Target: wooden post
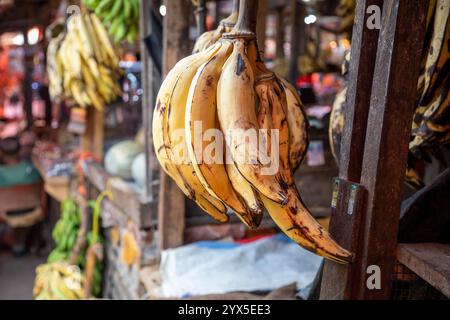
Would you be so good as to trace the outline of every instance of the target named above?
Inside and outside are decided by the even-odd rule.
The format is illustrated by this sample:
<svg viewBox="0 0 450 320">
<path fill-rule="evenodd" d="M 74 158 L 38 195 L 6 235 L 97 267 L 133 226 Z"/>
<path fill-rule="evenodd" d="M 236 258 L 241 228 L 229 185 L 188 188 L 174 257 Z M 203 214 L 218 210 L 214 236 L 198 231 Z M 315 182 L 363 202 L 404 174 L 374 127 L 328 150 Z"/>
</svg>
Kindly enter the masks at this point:
<svg viewBox="0 0 450 320">
<path fill-rule="evenodd" d="M 178 187 L 165 173 L 161 171 L 158 211 L 158 215 L 160 236 L 160 248 L 165 249 L 183 245 L 183 236 L 185 224 L 185 199 L 184 195 Z M 163 56 L 163 72 L 164 77 L 178 61 L 191 53 L 191 45 L 189 39 L 189 18 L 191 13 L 191 0 L 166 0 L 167 14 L 164 19 Z"/>
<path fill-rule="evenodd" d="M 93 107 L 89 107 L 87 113 L 87 117 L 86 130 L 85 134 L 81 138 L 81 149 L 84 151 L 88 151 L 92 153 L 94 157 L 100 161 L 103 159 L 104 130 L 104 112 L 98 110 Z"/>
<path fill-rule="evenodd" d="M 259 0 L 258 7 L 258 11 L 257 32 L 257 42 L 260 49 L 264 52 L 265 50 L 266 28 L 267 19 L 268 7 L 268 0 Z"/>
<path fill-rule="evenodd" d="M 413 117 L 425 30 L 426 15 L 429 1 L 419 0 L 390 0 L 384 2 L 382 27 L 380 34 L 372 91 L 361 176 L 361 182 L 368 190 L 367 210 L 362 221 L 360 239 L 360 251 L 361 265 L 358 278 L 362 280 L 356 282 L 355 297 L 359 299 L 389 299 L 391 292 L 391 277 L 396 259 L 395 255 L 401 200 L 405 174 L 411 125 Z M 366 285 L 367 271 L 368 266 L 378 266 L 381 271 L 381 290 L 369 290 Z"/>
<path fill-rule="evenodd" d="M 277 29 L 276 27 L 276 57 L 279 59 L 284 59 L 284 50 L 285 32 L 284 27 L 285 29 L 284 18 L 284 6 L 280 6 L 276 8 Z"/>
<path fill-rule="evenodd" d="M 151 34 L 151 13 L 153 2 L 144 0 L 140 0 L 140 48 L 142 68 L 142 86 L 143 90 L 142 103 L 142 113 L 143 119 L 145 163 L 146 163 L 144 193 L 146 201 L 156 201 L 153 198 L 151 182 L 153 181 L 152 168 L 154 167 L 153 162 L 155 158 L 153 149 L 151 146 L 151 139 L 152 131 L 151 124 L 152 122 L 153 108 L 155 100 L 155 95 L 153 82 L 156 81 L 155 76 L 154 64 L 149 54 L 145 44 L 144 39 Z"/>
<path fill-rule="evenodd" d="M 33 126 L 32 101 L 32 84 L 33 62 L 33 55 L 34 51 L 31 45 L 29 45 L 27 35 L 27 29 L 24 29 L 23 33 L 24 43 L 24 52 L 25 50 L 24 59 L 25 71 L 23 83 L 22 88 L 23 88 L 24 104 L 23 105 L 27 121 L 27 130 Z"/>
<path fill-rule="evenodd" d="M 199 36 L 205 32 L 206 31 L 206 19 L 207 11 L 206 4 L 206 0 L 198 0 L 198 6 L 195 11 L 196 17 L 198 36 Z"/>
<path fill-rule="evenodd" d="M 349 79 L 345 110 L 345 121 L 341 144 L 341 154 L 339 175 L 341 179 L 359 183 L 360 179 L 361 169 L 372 85 L 377 49 L 379 30 L 366 28 L 367 8 L 372 5 L 377 5 L 381 8 L 384 0 L 363 0 L 357 2 L 351 49 L 351 57 L 349 73 Z M 330 223 L 330 233 L 340 244 L 352 252 L 356 251 L 358 240 L 358 230 L 360 221 L 360 211 L 351 216 L 347 214 L 346 205 L 347 199 L 339 199 L 336 204 L 336 208 L 332 208 L 332 213 Z M 351 299 L 352 275 L 355 264 L 347 265 L 341 265 L 326 261 L 324 267 L 321 295 L 321 299 Z M 334 192 L 341 193 L 341 186 Z"/>
<path fill-rule="evenodd" d="M 363 50 L 369 50 L 366 54 L 374 54 L 368 45 L 362 46 L 366 40 L 360 36 L 372 37 L 376 35 L 367 33 L 365 21 L 358 20 L 365 14 L 361 10 L 369 5 L 369 1 L 358 3 L 354 37 L 361 45 L 354 44 L 361 50 L 351 65 L 351 72 L 358 72 L 353 77 L 353 83 L 349 84 L 348 108 L 350 115 L 346 120 L 350 127 L 344 136 L 341 151 L 341 177 L 351 181 L 360 179 L 360 183 L 367 191 L 366 210 L 359 210 L 353 220 L 348 218 L 345 224 L 344 208 L 338 206 L 330 227 L 337 240 L 347 239 L 343 245 L 355 253 L 355 260 L 352 265 L 340 267 L 327 262 L 324 271 L 321 299 L 389 299 L 391 294 L 391 278 L 395 260 L 395 253 L 401 198 L 416 91 L 425 27 L 425 23 L 428 1 L 416 0 L 385 0 L 383 4 L 382 25 L 378 42 L 368 116 L 364 114 L 368 111 L 362 107 L 367 101 L 364 80 L 364 70 L 371 72 L 364 63 L 365 55 Z M 376 287 L 368 287 L 368 278 L 372 274 L 380 280 Z M 364 144 L 358 135 L 365 134 Z"/>
<path fill-rule="evenodd" d="M 304 24 L 304 7 L 300 1 L 293 0 L 291 6 L 290 14 L 291 16 L 291 54 L 289 63 L 288 80 L 293 84 L 295 84 L 297 79 L 298 73 L 298 57 L 300 53 L 302 45 L 301 43 L 305 29 Z"/>
</svg>

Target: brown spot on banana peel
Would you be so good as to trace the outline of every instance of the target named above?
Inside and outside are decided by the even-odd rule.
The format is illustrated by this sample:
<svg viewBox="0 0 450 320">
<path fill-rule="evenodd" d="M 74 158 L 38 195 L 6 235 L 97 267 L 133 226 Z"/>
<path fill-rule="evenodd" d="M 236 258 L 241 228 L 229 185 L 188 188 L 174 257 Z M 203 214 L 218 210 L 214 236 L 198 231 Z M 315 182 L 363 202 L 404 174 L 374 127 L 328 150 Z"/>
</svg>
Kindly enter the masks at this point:
<svg viewBox="0 0 450 320">
<path fill-rule="evenodd" d="M 162 145 L 158 148 L 157 152 L 159 155 L 162 151 L 166 151 L 167 149 L 171 149 L 171 147 L 167 145 Z"/>
<path fill-rule="evenodd" d="M 237 58 L 236 71 L 236 75 L 239 76 L 244 72 L 247 68 L 243 59 L 240 53 L 239 53 Z"/>
<path fill-rule="evenodd" d="M 276 179 L 281 188 L 283 192 L 287 193 L 289 188 L 289 184 L 279 175 L 276 175 Z"/>
<path fill-rule="evenodd" d="M 306 249 L 316 254 L 318 254 L 329 260 L 342 264 L 352 262 L 353 258 L 352 254 L 348 255 L 344 255 L 331 253 L 324 247 L 319 245 L 316 239 L 308 235 L 309 229 L 303 226 L 294 225 L 284 231 L 288 235 L 293 232 L 298 234 L 296 236 L 303 238 L 308 241 L 309 245 L 302 243 L 301 246 Z M 319 238 L 324 239 L 323 232 L 321 229 Z M 295 223 L 294 221 L 291 222 Z"/>
<path fill-rule="evenodd" d="M 352 254 L 337 244 L 319 224 L 316 228 L 318 230 L 316 235 L 311 234 L 311 230 L 309 227 L 305 226 L 303 222 L 298 220 L 300 210 L 305 210 L 304 214 L 305 218 L 310 218 L 314 227 L 314 222 L 318 224 L 301 203 L 301 199 L 294 194 L 290 192 L 290 202 L 294 201 L 296 204 L 291 203 L 291 205 L 285 206 L 273 205 L 274 203 L 267 198 L 263 198 L 270 215 L 283 231 L 293 240 L 301 246 L 310 251 L 320 255 L 330 260 L 340 263 L 349 263 L 352 259 Z M 326 248 L 319 243 L 325 241 L 330 244 L 330 248 Z M 293 211 L 297 211 L 294 216 Z M 268 209 L 272 206 L 272 210 Z"/>
<path fill-rule="evenodd" d="M 159 102 L 158 102 L 157 106 L 157 110 L 161 116 L 164 116 L 166 109 L 166 108 L 165 104 L 163 104 Z"/>
<path fill-rule="evenodd" d="M 277 194 L 277 201 L 273 201 L 276 203 L 283 205 L 287 204 L 288 200 L 288 195 L 283 190 L 281 191 L 277 191 L 273 186 L 269 186 L 269 189 Z M 245 176 L 240 170 L 238 164 L 233 159 L 233 163 L 235 164 L 236 169 L 249 184 L 253 186 L 252 182 L 248 180 Z M 255 166 L 258 167 L 260 166 Z"/>
<path fill-rule="evenodd" d="M 206 85 L 207 87 L 211 87 L 213 83 L 214 79 L 215 78 L 211 75 L 208 75 L 206 79 Z"/>
</svg>

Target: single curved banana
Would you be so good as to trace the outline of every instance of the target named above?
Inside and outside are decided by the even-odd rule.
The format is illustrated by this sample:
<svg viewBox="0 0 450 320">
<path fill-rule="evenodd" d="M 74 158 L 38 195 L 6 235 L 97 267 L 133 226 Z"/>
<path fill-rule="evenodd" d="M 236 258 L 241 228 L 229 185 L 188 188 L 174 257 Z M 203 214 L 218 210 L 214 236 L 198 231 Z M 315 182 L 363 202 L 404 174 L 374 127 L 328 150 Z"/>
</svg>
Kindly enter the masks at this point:
<svg viewBox="0 0 450 320">
<path fill-rule="evenodd" d="M 347 88 L 345 87 L 335 95 L 335 99 L 333 103 L 332 110 L 330 116 L 330 122 L 328 131 L 329 141 L 330 146 L 332 154 L 337 164 L 339 164 L 340 158 L 340 147 L 341 137 L 343 132 L 344 122 L 344 105 L 346 100 Z"/>
<path fill-rule="evenodd" d="M 196 41 L 194 46 L 193 53 L 197 53 L 202 51 L 206 49 L 218 41 L 221 37 L 221 33 L 220 33 L 216 30 L 213 30 L 202 33 Z"/>
<path fill-rule="evenodd" d="M 251 208 L 247 209 L 246 204 L 234 190 L 229 179 L 224 165 L 223 138 L 220 131 L 217 131 L 218 126 L 217 117 L 216 89 L 223 65 L 231 53 L 233 48 L 231 41 L 223 41 L 220 50 L 200 67 L 194 77 L 190 86 L 189 94 L 187 100 L 185 122 L 186 140 L 188 152 L 197 177 L 208 192 L 222 202 L 231 208 L 246 225 L 250 228 L 256 228 L 260 219 L 255 219 L 251 211 Z M 207 151 L 212 145 L 214 146 L 212 151 L 207 153 Z M 212 136 L 207 137 L 210 134 L 215 134 Z"/>
<path fill-rule="evenodd" d="M 282 78 L 277 77 L 281 84 L 285 94 L 287 107 L 286 113 L 289 130 L 289 156 L 291 168 L 295 172 L 303 160 L 306 154 L 309 143 L 308 132 L 308 122 L 301 99 L 296 90 L 289 82 Z"/>
<path fill-rule="evenodd" d="M 268 101 L 268 110 L 260 109 L 265 115 L 267 125 L 278 130 L 279 140 L 279 151 L 281 175 L 287 187 L 288 201 L 287 205 L 281 206 L 262 195 L 260 196 L 269 214 L 284 233 L 297 243 L 306 249 L 333 261 L 341 263 L 345 263 L 351 261 L 351 254 L 346 250 L 341 247 L 333 240 L 325 229 L 315 220 L 301 200 L 300 194 L 295 184 L 295 180 L 290 166 L 289 155 L 289 129 L 286 115 L 287 105 L 286 97 L 281 86 L 275 78 L 267 81 L 266 87 L 267 91 L 265 95 Z"/>
<path fill-rule="evenodd" d="M 268 168 L 263 165 L 258 150 L 262 148 L 261 143 L 263 143 L 259 137 L 259 131 L 256 114 L 256 98 L 254 90 L 254 73 L 251 65 L 246 53 L 246 40 L 237 38 L 234 42 L 233 52 L 225 64 L 218 85 L 217 95 L 218 109 L 218 118 L 233 160 L 240 173 L 248 180 L 253 187 L 270 199 L 276 202 L 284 204 L 287 200 L 286 190 L 284 190 L 278 175 L 270 173 L 272 168 Z"/>
<path fill-rule="evenodd" d="M 278 130 L 278 150 L 269 150 L 269 153 L 278 151 L 279 155 L 281 176 L 288 194 L 288 203 L 285 205 L 280 205 L 260 194 L 261 199 L 269 214 L 282 231 L 297 243 L 306 249 L 336 262 L 343 263 L 349 262 L 351 258 L 351 254 L 334 242 L 327 232 L 312 216 L 302 202 L 299 191 L 296 187 L 290 160 L 290 140 L 289 123 L 286 115 L 288 108 L 287 95 L 282 85 L 273 73 L 266 69 L 263 65 L 258 65 L 259 77 L 255 88 L 259 99 L 258 120 L 261 129 L 266 129 L 269 133 L 271 128 Z"/>
<path fill-rule="evenodd" d="M 169 106 L 171 101 L 173 90 L 178 81 L 180 74 L 186 70 L 192 67 L 194 63 L 199 64 L 198 60 L 206 55 L 212 54 L 209 50 L 204 53 L 189 56 L 178 62 L 168 74 L 162 84 L 157 97 L 153 117 L 153 141 L 157 158 L 163 169 L 175 182 L 187 197 L 193 200 L 206 212 L 215 219 L 221 222 L 228 222 L 228 216 L 224 213 L 224 209 L 220 210 L 215 206 L 200 193 L 197 193 L 193 187 L 185 180 L 178 169 L 171 160 L 169 153 L 170 144 L 167 144 L 163 134 L 168 123 L 167 119 Z"/>
<path fill-rule="evenodd" d="M 236 193 L 240 195 L 252 214 L 253 222 L 255 225 L 259 226 L 262 220 L 263 216 L 263 207 L 261 202 L 256 191 L 252 187 L 248 181 L 242 176 L 236 167 L 234 163 L 226 163 L 226 170 L 227 174 L 232 186 Z"/>
<path fill-rule="evenodd" d="M 291 167 L 295 172 L 303 160 L 306 153 L 309 142 L 308 135 L 308 124 L 306 114 L 301 100 L 295 88 L 287 81 L 281 77 L 275 76 L 279 83 L 280 82 L 282 91 L 286 98 L 287 108 L 286 112 L 289 129 L 289 156 Z M 266 67 L 260 56 L 256 41 L 251 41 L 248 46 L 248 56 L 254 71 L 261 78 L 274 78 L 274 73 Z"/>
</svg>

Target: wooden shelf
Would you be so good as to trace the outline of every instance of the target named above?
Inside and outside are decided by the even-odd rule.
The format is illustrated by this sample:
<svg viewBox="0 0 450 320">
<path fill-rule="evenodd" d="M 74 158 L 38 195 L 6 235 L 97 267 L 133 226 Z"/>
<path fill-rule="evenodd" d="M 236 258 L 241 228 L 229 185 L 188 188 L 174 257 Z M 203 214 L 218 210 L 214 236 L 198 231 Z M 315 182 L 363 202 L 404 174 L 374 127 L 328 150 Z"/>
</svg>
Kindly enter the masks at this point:
<svg viewBox="0 0 450 320">
<path fill-rule="evenodd" d="M 119 178 L 109 175 L 100 164 L 93 162 L 85 162 L 86 165 L 82 167 L 86 178 L 99 192 L 106 190 L 110 191 L 112 195 L 112 201 L 105 199 L 105 204 L 110 210 L 108 211 L 115 213 L 122 212 L 123 216 L 119 214 L 112 214 L 118 219 L 112 218 L 111 221 L 122 221 L 126 216 L 143 228 L 151 227 L 153 222 L 150 214 L 152 211 L 152 206 L 156 205 L 156 202 L 146 200 L 140 192 L 129 183 Z"/>
<path fill-rule="evenodd" d="M 397 248 L 397 257 L 398 261 L 442 293 L 450 299 L 450 245 L 446 244 L 430 243 L 419 243 L 417 244 L 399 244 Z"/>
</svg>

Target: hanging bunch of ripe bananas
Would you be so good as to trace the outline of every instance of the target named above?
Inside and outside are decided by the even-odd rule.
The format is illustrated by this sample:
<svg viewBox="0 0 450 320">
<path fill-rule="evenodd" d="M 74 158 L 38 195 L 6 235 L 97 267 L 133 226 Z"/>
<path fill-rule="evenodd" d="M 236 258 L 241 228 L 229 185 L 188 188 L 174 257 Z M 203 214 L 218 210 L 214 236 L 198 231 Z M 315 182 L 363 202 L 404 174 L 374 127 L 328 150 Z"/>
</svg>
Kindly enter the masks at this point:
<svg viewBox="0 0 450 320">
<path fill-rule="evenodd" d="M 74 300 L 85 299 L 84 288 L 85 279 L 83 275 L 76 266 L 72 266 L 67 263 L 58 261 L 60 262 L 49 263 L 38 266 L 36 270 L 36 276 L 33 291 L 33 297 L 37 300 Z"/>
<path fill-rule="evenodd" d="M 135 42 L 139 34 L 139 0 L 83 0 L 83 3 L 90 9 L 95 12 L 95 15 L 100 18 L 104 26 L 108 28 L 108 32 L 117 43 L 125 40 L 131 43 Z"/>
<path fill-rule="evenodd" d="M 345 263 L 351 259 L 351 254 L 339 246 L 311 215 L 303 203 L 292 174 L 302 160 L 308 145 L 306 120 L 301 101 L 296 91 L 290 84 L 267 69 L 260 58 L 255 35 L 258 0 L 241 0 L 238 21 L 230 33 L 223 34 L 217 42 L 206 49 L 180 60 L 166 77 L 159 91 L 153 119 L 153 140 L 158 159 L 163 169 L 176 183 L 186 196 L 192 199 L 207 213 L 220 222 L 228 222 L 227 208 L 231 209 L 249 228 L 256 228 L 261 221 L 264 207 L 281 229 L 292 239 L 304 248 L 336 262 Z"/>
<path fill-rule="evenodd" d="M 416 189 L 420 189 L 424 184 L 419 174 L 414 168 L 419 159 L 428 159 L 428 153 L 433 152 L 436 147 L 446 144 L 450 141 L 450 74 L 449 70 L 450 64 L 450 2 L 446 0 L 431 0 L 428 12 L 426 26 L 426 38 L 424 43 L 421 72 L 418 83 L 417 92 L 418 99 L 416 103 L 412 127 L 411 141 L 409 146 L 410 152 L 408 159 L 408 166 L 405 178 L 406 183 Z M 336 96 L 330 120 L 329 137 L 334 157 L 338 162 L 339 156 L 339 149 L 344 121 L 346 87 Z M 345 79 L 348 75 L 348 65 L 350 61 L 350 52 L 345 57 L 343 65 L 343 75 Z"/>
<path fill-rule="evenodd" d="M 418 84 L 418 101 L 413 120 L 412 131 L 413 140 L 410 143 L 410 150 L 415 154 L 420 157 L 424 150 L 448 143 L 450 142 L 450 2 L 446 0 L 431 0 L 427 21 L 427 31 L 423 57 L 422 68 Z"/>
<path fill-rule="evenodd" d="M 55 249 L 49 254 L 47 261 L 49 264 L 57 261 L 67 261 L 69 258 L 76 243 L 80 226 L 80 214 L 79 209 L 75 203 L 71 200 L 65 200 L 61 206 L 61 217 L 56 223 L 52 233 L 52 237 L 56 245 Z"/>
<path fill-rule="evenodd" d="M 57 101 L 64 97 L 72 99 L 80 106 L 85 108 L 92 106 L 101 111 L 105 105 L 117 99 L 121 94 L 121 88 L 119 82 L 121 71 L 119 67 L 119 59 L 103 25 L 94 14 L 76 13 L 67 20 L 67 30 L 60 33 L 50 40 L 47 54 L 49 77 L 49 89 L 53 100 Z"/>
<path fill-rule="evenodd" d="M 49 92 L 51 100 L 56 103 L 60 103 L 62 100 L 64 95 L 63 80 L 63 66 L 61 62 L 58 58 L 58 51 L 65 37 L 65 26 L 63 21 L 56 21 L 48 27 L 46 31 L 49 41 L 47 49 L 47 73 L 49 80 Z"/>
</svg>

